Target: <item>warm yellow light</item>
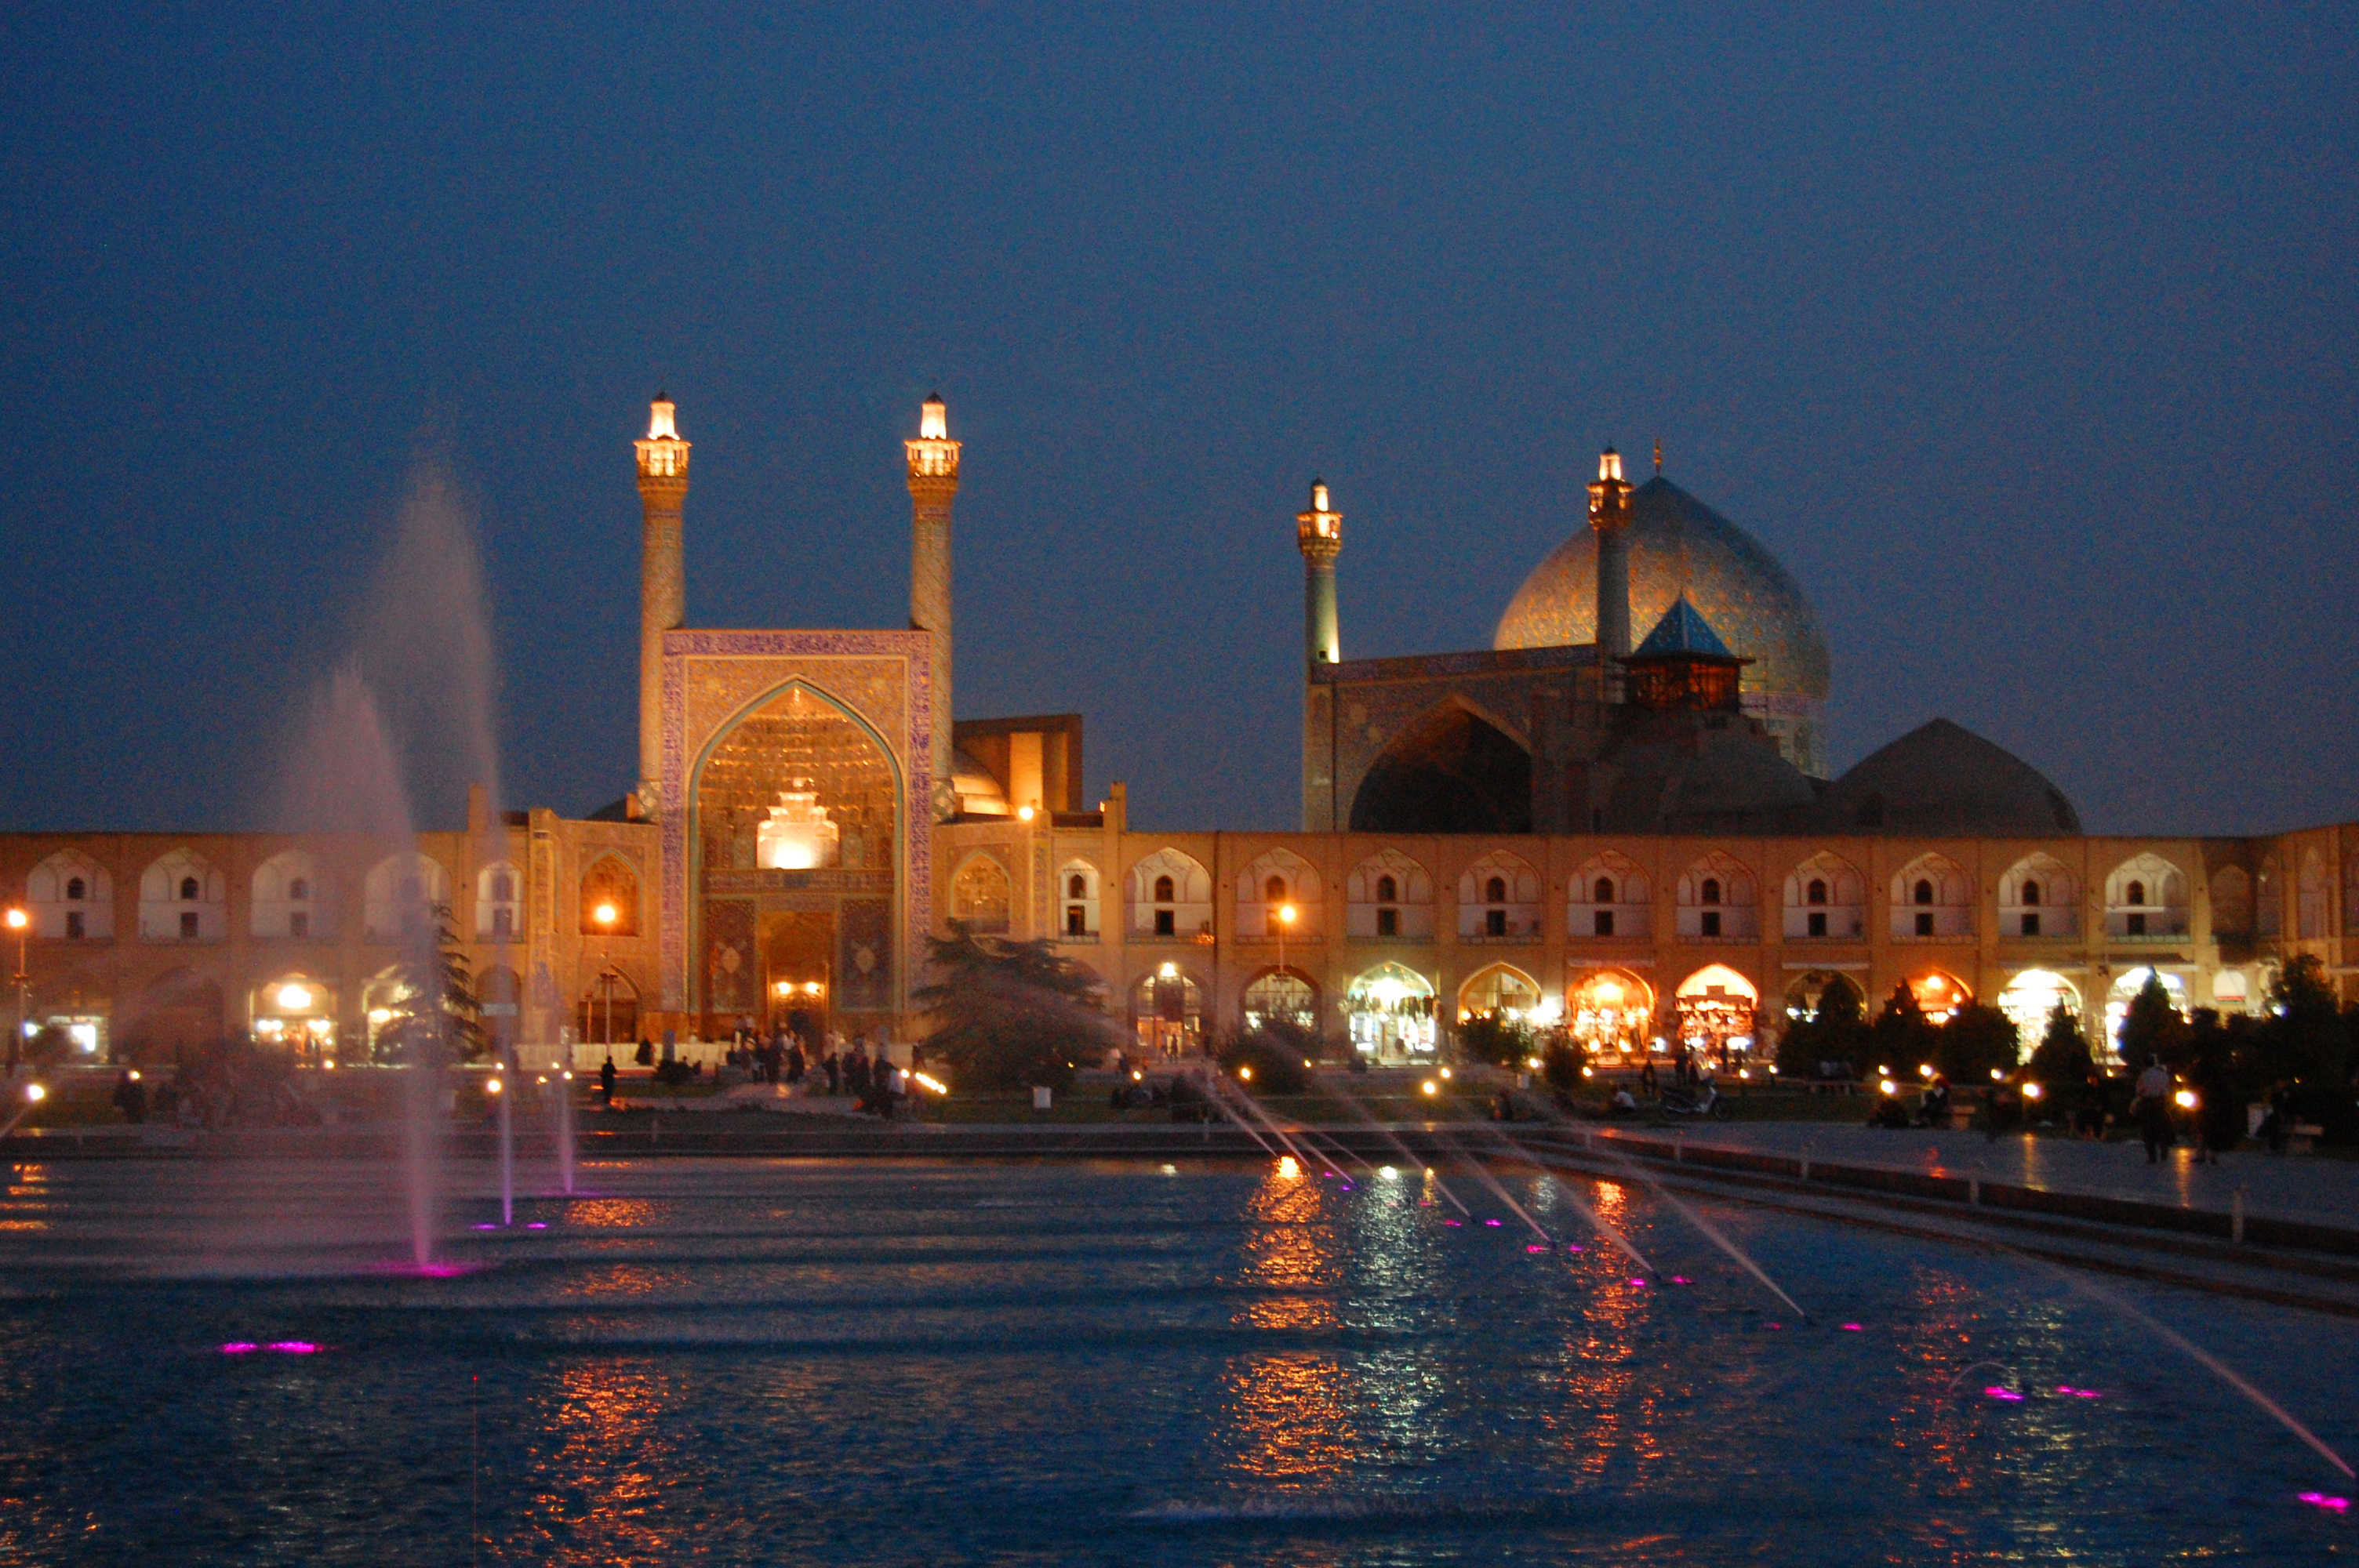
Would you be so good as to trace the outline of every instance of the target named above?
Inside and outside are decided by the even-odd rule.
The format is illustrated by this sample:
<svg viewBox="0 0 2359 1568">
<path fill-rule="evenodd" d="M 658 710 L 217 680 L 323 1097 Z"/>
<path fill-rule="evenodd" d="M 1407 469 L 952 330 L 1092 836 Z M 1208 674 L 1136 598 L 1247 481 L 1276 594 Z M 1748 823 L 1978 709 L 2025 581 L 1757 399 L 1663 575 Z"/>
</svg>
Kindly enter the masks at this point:
<svg viewBox="0 0 2359 1568">
<path fill-rule="evenodd" d="M 1420 1085 L 1421 1092 L 1428 1096 L 1436 1096 L 1439 1091 L 1439 1085 L 1435 1080 L 1428 1079 Z"/>
<path fill-rule="evenodd" d="M 946 1095 L 948 1091 L 946 1084 L 926 1074 L 919 1072 L 913 1072 L 911 1076 L 914 1082 L 929 1091 L 940 1095 Z"/>
<path fill-rule="evenodd" d="M 1029 823 L 1035 817 L 1035 808 L 1028 804 L 1018 808 L 1016 815 L 1020 821 Z"/>
<path fill-rule="evenodd" d="M 142 1076 L 136 1068 L 128 1070 L 127 1075 L 128 1080 L 136 1082 L 140 1081 Z"/>
<path fill-rule="evenodd" d="M 920 439 L 936 440 L 947 439 L 946 405 L 937 397 L 927 399 L 921 406 Z"/>
<path fill-rule="evenodd" d="M 1601 481 L 1618 481 L 1624 479 L 1622 460 L 1618 452 L 1610 448 L 1600 454 L 1598 477 Z"/>
<path fill-rule="evenodd" d="M 381 1007 L 370 1010 L 367 1016 L 370 1022 L 381 1025 L 391 1021 L 394 1015 L 390 1010 Z"/>
<path fill-rule="evenodd" d="M 815 996 L 821 994 L 822 988 L 821 983 L 818 981 L 805 982 L 803 989 L 806 994 Z"/>
<path fill-rule="evenodd" d="M 618 920 L 619 912 L 615 905 L 611 903 L 602 903 L 593 909 L 593 919 L 599 925 L 611 927 Z"/>
<path fill-rule="evenodd" d="M 1995 1082 L 2003 1081 L 2005 1075 L 2002 1069 L 1995 1067 L 1990 1069 L 1990 1076 Z"/>
<path fill-rule="evenodd" d="M 1143 1070 L 1139 1069 L 1133 1069 L 1131 1076 L 1134 1082 L 1143 1081 Z"/>
<path fill-rule="evenodd" d="M 12 930 L 22 930 L 28 925 L 28 916 L 26 911 L 17 907 L 12 907 L 6 910 L 5 918 L 7 927 Z"/>
<path fill-rule="evenodd" d="M 502 1092 L 503 1085 L 501 1079 L 495 1076 L 486 1080 L 485 1087 L 486 1095 L 495 1096 Z"/>
<path fill-rule="evenodd" d="M 666 397 L 651 401 L 649 427 L 647 438 L 650 440 L 678 440 L 674 403 Z"/>
<path fill-rule="evenodd" d="M 1585 1065 L 1581 1069 L 1582 1077 L 1593 1077 L 1594 1070 L 1593 1066 Z"/>
<path fill-rule="evenodd" d="M 328 1070 L 333 1070 L 337 1065 L 336 1061 L 331 1057 L 321 1062 L 322 1068 Z"/>
<path fill-rule="evenodd" d="M 1930 1064 L 1921 1064 L 1919 1070 L 1921 1077 L 1931 1079 L 1935 1075 L 1935 1070 Z"/>
<path fill-rule="evenodd" d="M 276 1000 L 282 1010 L 290 1012 L 306 1011 L 312 1004 L 312 994 L 307 987 L 295 983 L 289 983 L 278 988 Z"/>
<path fill-rule="evenodd" d="M 1160 967 L 1158 971 L 1159 979 L 1176 979 L 1179 973 L 1175 963 L 1166 961 Z"/>
<path fill-rule="evenodd" d="M 1592 988 L 1592 996 L 1598 1004 L 1609 1007 L 1615 1006 L 1623 1000 L 1624 990 L 1618 983 L 1610 979 L 1597 981 Z"/>
<path fill-rule="evenodd" d="M 1277 913 L 1281 923 L 1289 926 L 1295 923 L 1299 915 L 1296 906 L 1290 903 L 1281 905 Z"/>
<path fill-rule="evenodd" d="M 1238 1069 L 1238 1075 L 1241 1080 L 1250 1081 L 1253 1075 L 1250 1065 L 1241 1065 Z"/>
<path fill-rule="evenodd" d="M 45 1087 L 38 1083 L 31 1083 L 27 1086 L 25 1093 L 27 1101 L 37 1103 L 45 1098 L 47 1092 Z"/>
<path fill-rule="evenodd" d="M 1279 1157 L 1278 1173 L 1281 1177 L 1293 1178 L 1300 1175 L 1299 1166 L 1291 1155 Z"/>
<path fill-rule="evenodd" d="M 2174 1095 L 2175 1103 L 2183 1109 L 2194 1110 L 2198 1104 L 2198 1097 L 2194 1090 L 2182 1088 Z"/>
<path fill-rule="evenodd" d="M 1439 1076 L 1445 1080 L 1452 1077 L 1452 1070 L 1445 1065 L 1439 1069 Z"/>
<path fill-rule="evenodd" d="M 2036 1100 L 2041 1098 L 2044 1092 L 2042 1086 L 2035 1082 L 2027 1082 L 2022 1087 L 2022 1093 L 2027 1099 Z"/>
<path fill-rule="evenodd" d="M 1880 1080 L 1880 1088 L 1882 1093 L 1886 1096 L 1896 1096 L 1898 1092 L 1898 1084 L 1889 1077 Z"/>
</svg>

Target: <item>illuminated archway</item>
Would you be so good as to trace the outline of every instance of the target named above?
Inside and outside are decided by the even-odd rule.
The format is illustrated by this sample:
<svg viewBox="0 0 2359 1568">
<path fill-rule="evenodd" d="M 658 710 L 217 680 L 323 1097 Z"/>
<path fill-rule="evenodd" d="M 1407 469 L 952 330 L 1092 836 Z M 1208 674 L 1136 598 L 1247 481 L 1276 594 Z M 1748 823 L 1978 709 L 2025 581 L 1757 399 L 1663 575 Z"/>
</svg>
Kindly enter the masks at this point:
<svg viewBox="0 0 2359 1568">
<path fill-rule="evenodd" d="M 1166 962 L 1139 978 L 1131 988 L 1132 1018 L 1140 1046 L 1152 1058 L 1172 1059 L 1198 1053 L 1202 1045 L 1203 991 L 1194 978 L 1175 962 Z"/>
<path fill-rule="evenodd" d="M 1928 971 L 1908 980 L 1909 989 L 1928 1022 L 1937 1026 L 1944 1023 L 1973 999 L 1972 991 L 1952 975 L 1938 969 Z"/>
<path fill-rule="evenodd" d="M 300 971 L 280 975 L 255 988 L 248 1001 L 253 1032 L 257 1043 L 285 1047 L 307 1061 L 335 1057 L 336 992 L 318 979 Z"/>
<path fill-rule="evenodd" d="M 1496 1016 L 1515 1022 L 1527 1022 L 1541 1007 L 1541 989 L 1536 980 L 1510 964 L 1494 964 L 1478 972 L 1461 986 L 1458 996 L 1459 1022 L 1465 1022 L 1478 1017 Z"/>
<path fill-rule="evenodd" d="M 1245 987 L 1240 1002 L 1243 1024 L 1248 1032 L 1273 1023 L 1284 1023 L 1316 1032 L 1319 1028 L 1320 1000 L 1318 985 L 1299 969 L 1269 968 L 1253 979 Z"/>
<path fill-rule="evenodd" d="M 2078 989 L 2061 975 L 2037 968 L 2018 972 L 2000 993 L 1995 1005 L 2014 1024 L 2018 1037 L 2019 1058 L 2027 1061 L 2044 1035 L 2052 1011 L 2060 1003 L 2076 1019 L 2082 1008 Z"/>
<path fill-rule="evenodd" d="M 1354 1051 L 1378 1063 L 1394 1063 L 1430 1056 L 1436 1047 L 1435 988 L 1423 975 L 1405 966 L 1388 961 L 1365 971 L 1349 985 L 1345 1000 L 1349 1034 Z"/>
<path fill-rule="evenodd" d="M 2119 1034 L 2130 1003 L 2144 987 L 2149 975 L 2158 975 L 2173 1009 L 2185 1018 L 2190 1009 L 2186 980 L 2180 975 L 2142 966 L 2124 971 L 2112 984 L 2105 1005 L 2105 1045 L 2112 1062 L 2120 1063 Z"/>
<path fill-rule="evenodd" d="M 1725 1065 L 1749 1053 L 1754 1045 L 1758 991 L 1748 979 L 1727 966 L 1713 963 L 1697 970 L 1680 985 L 1675 996 L 1679 1045 L 1686 1051 L 1715 1056 Z"/>
<path fill-rule="evenodd" d="M 1635 1058 L 1646 1055 L 1653 1037 L 1654 996 L 1650 988 L 1634 973 L 1617 968 L 1593 971 L 1568 989 L 1565 1008 L 1567 1025 L 1577 1041 L 1591 1054 Z"/>
</svg>

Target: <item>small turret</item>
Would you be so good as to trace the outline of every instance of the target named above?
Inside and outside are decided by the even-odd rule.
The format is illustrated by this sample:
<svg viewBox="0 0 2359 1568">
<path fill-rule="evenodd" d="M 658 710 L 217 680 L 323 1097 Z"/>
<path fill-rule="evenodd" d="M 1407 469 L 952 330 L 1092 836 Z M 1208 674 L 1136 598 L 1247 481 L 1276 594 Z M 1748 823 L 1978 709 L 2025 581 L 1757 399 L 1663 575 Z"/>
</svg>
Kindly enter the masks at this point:
<svg viewBox="0 0 2359 1568">
<path fill-rule="evenodd" d="M 1309 663 L 1340 663 L 1340 633 L 1334 567 L 1342 546 L 1342 514 L 1331 508 L 1328 486 L 1321 480 L 1312 480 L 1310 508 L 1297 514 L 1299 546 L 1305 559 L 1306 651 Z"/>
<path fill-rule="evenodd" d="M 1596 606 L 1596 644 L 1601 660 L 1626 657 L 1631 649 L 1629 584 L 1629 541 L 1632 487 L 1624 480 L 1622 458 L 1610 445 L 1600 455 L 1597 481 L 1588 486 L 1590 524 L 1597 537 Z"/>
<path fill-rule="evenodd" d="M 675 404 L 660 390 L 651 403 L 647 438 L 635 441 L 638 488 L 643 506 L 639 781 L 636 796 L 640 815 L 650 815 L 658 808 L 661 769 L 661 655 L 663 633 L 679 627 L 684 622 L 684 569 L 681 514 L 689 484 L 690 444 L 678 436 Z"/>
<path fill-rule="evenodd" d="M 946 405 L 937 392 L 921 404 L 919 437 L 905 441 L 908 485 L 914 504 L 909 625 L 931 633 L 930 680 L 932 807 L 938 820 L 946 820 L 958 810 L 952 774 L 952 507 L 959 484 L 961 443 L 948 438 Z"/>
</svg>

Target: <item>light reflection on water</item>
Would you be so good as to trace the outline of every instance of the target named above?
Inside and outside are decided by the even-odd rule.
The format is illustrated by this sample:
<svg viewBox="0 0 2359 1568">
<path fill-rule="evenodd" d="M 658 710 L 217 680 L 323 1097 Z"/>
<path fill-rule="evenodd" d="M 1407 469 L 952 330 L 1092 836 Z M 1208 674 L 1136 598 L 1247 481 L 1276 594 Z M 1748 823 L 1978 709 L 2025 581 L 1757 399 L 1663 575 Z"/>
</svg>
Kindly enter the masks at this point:
<svg viewBox="0 0 2359 1568">
<path fill-rule="evenodd" d="M 85 1226 L 116 1242 L 177 1223 L 186 1194 L 136 1168 L 60 1167 L 43 1191 L 57 1237 L 0 1239 L 0 1267 L 18 1292 L 0 1311 L 0 1560 L 461 1562 L 475 1516 L 482 1562 L 1294 1563 L 2076 1561 L 2125 1567 L 2201 1550 L 2245 1562 L 2314 1562 L 2353 1525 L 2296 1497 L 2326 1482 L 2310 1455 L 2123 1323 L 2010 1260 L 1739 1208 L 1711 1215 L 1776 1276 L 1862 1332 L 1768 1327 L 1761 1291 L 1635 1187 L 1603 1182 L 1583 1196 L 1692 1288 L 1635 1290 L 1610 1249 L 1529 1254 L 1516 1231 L 1449 1227 L 1422 1179 L 1356 1188 L 1245 1167 L 769 1166 L 682 1161 L 600 1167 L 601 1197 L 537 1201 L 551 1229 L 454 1242 L 484 1268 L 461 1278 L 123 1279 L 76 1254 Z M 2354 1446 L 2359 1342 L 2290 1312 L 2151 1292 L 2141 1303 L 2261 1378 L 2339 1446 Z M 1540 1178 L 1501 1177 L 1562 1238 L 1586 1222 Z M 219 1357 L 219 1343 L 296 1338 L 331 1346 L 321 1357 Z M 2029 1390 L 2018 1404 L 1980 1397 L 1993 1380 Z M 2094 1402 L 2045 1392 L 2087 1383 L 2107 1390 Z"/>
</svg>

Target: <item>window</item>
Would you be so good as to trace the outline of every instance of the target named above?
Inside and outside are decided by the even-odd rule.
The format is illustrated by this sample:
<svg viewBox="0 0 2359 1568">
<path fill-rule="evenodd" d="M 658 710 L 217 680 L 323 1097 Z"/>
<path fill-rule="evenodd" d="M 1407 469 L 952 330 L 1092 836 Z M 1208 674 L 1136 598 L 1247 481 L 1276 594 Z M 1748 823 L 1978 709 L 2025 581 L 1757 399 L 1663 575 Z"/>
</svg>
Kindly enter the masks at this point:
<svg viewBox="0 0 2359 1568">
<path fill-rule="evenodd" d="M 1085 936 L 1088 933 L 1085 906 L 1078 903 L 1067 905 L 1066 914 L 1065 931 L 1067 935 L 1076 937 Z M 1072 880 L 1077 886 L 1082 880 L 1077 877 Z"/>
<path fill-rule="evenodd" d="M 199 916 L 195 911 L 181 912 L 179 916 L 179 935 L 182 940 L 193 940 L 199 936 Z"/>
<path fill-rule="evenodd" d="M 1389 874 L 1378 877 L 1375 887 L 1376 901 L 1380 903 L 1396 903 L 1398 898 L 1397 880 Z"/>
<path fill-rule="evenodd" d="M 1812 905 L 1825 905 L 1828 901 L 1827 884 L 1823 880 L 1814 879 L 1808 885 L 1806 892 L 1806 903 Z M 1823 935 L 1823 929 L 1814 931 L 1812 935 Z M 1822 926 L 1824 917 L 1815 917 Z"/>
<path fill-rule="evenodd" d="M 1087 896 L 1085 877 L 1078 872 L 1068 877 L 1067 889 L 1067 897 L 1073 899 L 1082 899 Z"/>
<path fill-rule="evenodd" d="M 2143 936 L 2147 935 L 2147 914 L 2142 912 L 2133 912 L 2125 915 L 2125 935 L 2132 936 Z"/>
<path fill-rule="evenodd" d="M 493 878 L 491 887 L 492 897 L 495 902 L 507 903 L 515 899 L 515 883 L 513 876 L 502 871 Z"/>
<path fill-rule="evenodd" d="M 1507 917 L 1505 908 L 1495 908 L 1485 911 L 1485 934 L 1492 936 L 1505 936 L 1507 933 Z"/>
<path fill-rule="evenodd" d="M 2033 880 L 2027 880 L 2021 884 L 2020 894 L 2020 903 L 2026 906 L 2038 906 L 2041 901 L 2041 891 L 2039 882 Z"/>
<path fill-rule="evenodd" d="M 80 877 L 74 877 L 68 880 L 65 892 L 67 900 L 78 902 L 84 900 L 87 896 L 85 880 Z"/>
<path fill-rule="evenodd" d="M 192 876 L 181 878 L 179 886 L 179 896 L 181 901 L 193 902 L 199 898 L 201 891 L 199 880 Z"/>
<path fill-rule="evenodd" d="M 1594 935 L 1610 936 L 1614 934 L 1614 912 L 1610 909 L 1598 909 L 1593 912 Z"/>
<path fill-rule="evenodd" d="M 506 907 L 498 907 L 492 911 L 491 931 L 494 937 L 506 938 L 514 935 L 514 911 Z"/>
<path fill-rule="evenodd" d="M 1718 879 L 1708 877 L 1702 881 L 1700 889 L 1700 903 L 1704 905 L 1719 905 L 1722 902 L 1722 885 Z M 1712 931 L 1708 934 L 1718 935 L 1718 924 L 1714 918 Z"/>
<path fill-rule="evenodd" d="M 1287 885 L 1283 877 L 1273 874 L 1266 880 L 1263 890 L 1266 902 L 1274 904 L 1285 902 L 1288 895 Z"/>
<path fill-rule="evenodd" d="M 1935 934 L 1933 914 L 1929 912 L 1920 912 L 1916 914 L 1914 930 L 1917 936 L 1930 936 Z M 1919 887 L 1928 885 L 1920 882 Z"/>
<path fill-rule="evenodd" d="M 82 911 L 69 911 L 66 916 L 66 936 L 70 939 L 82 939 L 86 936 L 85 917 Z M 72 884 L 78 887 L 80 882 Z"/>
<path fill-rule="evenodd" d="M 291 880 L 288 885 L 288 895 L 292 901 L 308 901 L 310 897 L 309 879 L 299 876 Z"/>
<path fill-rule="evenodd" d="M 1919 905 L 1930 906 L 1934 901 L 1934 886 L 1929 879 L 1919 879 L 1915 882 L 1912 892 L 1913 903 Z M 1930 934 L 1929 929 L 1919 934 Z"/>
<path fill-rule="evenodd" d="M 2027 937 L 2035 937 L 2040 935 L 2040 915 L 2036 912 L 2026 911 L 2021 916 L 2021 935 Z"/>
<path fill-rule="evenodd" d="M 1701 915 L 1701 935 L 1709 937 L 1719 937 L 1722 934 L 1722 915 L 1718 910 L 1706 910 Z"/>
<path fill-rule="evenodd" d="M 1154 920 L 1154 935 L 1160 936 L 1171 936 L 1176 935 L 1176 912 L 1169 907 L 1155 910 Z"/>
<path fill-rule="evenodd" d="M 1601 905 L 1614 903 L 1614 884 L 1610 878 L 1601 877 L 1595 880 L 1593 890 L 1593 902 Z"/>
<path fill-rule="evenodd" d="M 1388 937 L 1397 936 L 1399 933 L 1399 909 L 1392 906 L 1380 906 L 1375 912 L 1375 925 L 1376 935 Z"/>
<path fill-rule="evenodd" d="M 2132 905 L 2142 905 L 2147 903 L 2146 885 L 2142 881 L 2134 880 L 2125 884 L 2125 902 Z"/>
<path fill-rule="evenodd" d="M 310 936 L 309 912 L 298 911 L 288 914 L 288 933 L 291 937 L 298 939 L 306 939 Z"/>
<path fill-rule="evenodd" d="M 1822 911 L 1814 911 L 1808 914 L 1807 925 L 1807 935 L 1812 937 L 1825 937 L 1828 934 L 1827 914 Z"/>
<path fill-rule="evenodd" d="M 1172 877 L 1167 874 L 1158 876 L 1153 885 L 1153 901 L 1158 904 L 1175 902 L 1175 884 Z"/>
<path fill-rule="evenodd" d="M 1485 902 L 1495 903 L 1504 903 L 1507 897 L 1507 888 L 1504 878 L 1493 875 L 1485 884 Z"/>
</svg>

